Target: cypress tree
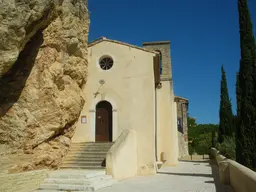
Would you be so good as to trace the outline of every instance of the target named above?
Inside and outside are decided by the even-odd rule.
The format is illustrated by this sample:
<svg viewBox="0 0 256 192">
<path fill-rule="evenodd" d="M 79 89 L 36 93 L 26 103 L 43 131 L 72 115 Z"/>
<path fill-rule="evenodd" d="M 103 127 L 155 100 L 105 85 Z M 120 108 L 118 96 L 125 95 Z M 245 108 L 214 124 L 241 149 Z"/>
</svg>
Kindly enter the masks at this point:
<svg viewBox="0 0 256 192">
<path fill-rule="evenodd" d="M 219 127 L 218 140 L 221 144 L 223 142 L 224 138 L 224 136 L 232 136 L 233 132 L 232 128 L 233 126 L 233 118 L 231 102 L 229 97 L 227 85 L 226 74 L 223 66 L 222 64 L 221 70 L 222 74 L 221 83 L 221 88 L 220 105 L 219 116 L 220 120 Z"/>
<path fill-rule="evenodd" d="M 236 160 L 240 163 L 252 169 L 256 169 L 256 68 L 256 50 L 255 39 L 253 33 L 253 27 L 248 6 L 247 0 L 238 0 L 239 21 L 240 33 L 240 46 L 241 52 L 240 67 L 238 75 L 237 84 L 237 106 L 238 124 L 236 137 L 237 141 L 236 154 L 237 155 Z"/>
<path fill-rule="evenodd" d="M 240 122 L 239 117 L 240 119 L 240 114 L 241 108 L 240 110 L 241 97 L 241 93 L 239 81 L 239 76 L 240 78 L 239 72 L 237 72 L 236 77 L 236 95 L 237 105 L 237 109 L 236 124 L 235 129 L 236 141 L 235 139 L 236 145 L 236 161 L 241 163 L 242 161 L 242 148 L 239 135 L 241 130 L 240 129 Z"/>
</svg>

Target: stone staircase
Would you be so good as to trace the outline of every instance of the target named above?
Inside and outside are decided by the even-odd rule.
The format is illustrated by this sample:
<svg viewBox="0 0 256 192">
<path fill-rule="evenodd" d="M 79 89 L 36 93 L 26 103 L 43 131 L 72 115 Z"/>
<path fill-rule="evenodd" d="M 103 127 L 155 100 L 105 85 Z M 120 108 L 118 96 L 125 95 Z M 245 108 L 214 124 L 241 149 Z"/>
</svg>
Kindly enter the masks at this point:
<svg viewBox="0 0 256 192">
<path fill-rule="evenodd" d="M 114 143 L 73 143 L 70 148 L 69 152 L 68 153 L 65 157 L 63 162 L 60 168 L 63 169 L 95 169 L 93 170 L 100 169 L 104 169 L 105 167 L 105 161 L 106 155 L 108 151 L 113 144 Z"/>
<path fill-rule="evenodd" d="M 103 188 L 113 186 L 111 185 L 118 181 L 113 179 L 111 175 L 106 175 L 106 172 L 103 170 L 84 170 L 63 169 L 55 171 L 48 173 L 48 176 L 40 186 L 40 188 L 35 192 L 61 192 L 59 191 L 66 192 L 78 192 L 76 191 L 82 192 L 95 191 Z"/>
<path fill-rule="evenodd" d="M 106 175 L 105 168 L 105 163 L 106 155 L 113 143 L 73 143 L 70 148 L 68 153 L 65 157 L 63 162 L 59 170 L 51 172 L 41 185 L 37 192 L 55 192 L 64 191 L 68 192 L 77 191 L 83 192 L 88 191 L 93 191 L 107 187 L 113 186 L 111 185 L 116 182 L 110 175 Z"/>
</svg>

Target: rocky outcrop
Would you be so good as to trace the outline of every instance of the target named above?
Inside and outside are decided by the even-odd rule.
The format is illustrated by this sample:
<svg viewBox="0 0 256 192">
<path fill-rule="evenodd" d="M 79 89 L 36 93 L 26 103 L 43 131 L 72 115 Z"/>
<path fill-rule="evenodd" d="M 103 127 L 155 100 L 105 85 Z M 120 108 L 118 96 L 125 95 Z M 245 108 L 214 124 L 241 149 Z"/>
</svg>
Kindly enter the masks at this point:
<svg viewBox="0 0 256 192">
<path fill-rule="evenodd" d="M 70 144 L 70 140 L 75 129 L 74 125 L 78 118 L 81 110 L 85 101 L 82 94 L 82 86 L 86 83 L 87 69 L 87 50 L 89 23 L 89 17 L 87 8 L 84 0 L 0 0 L 0 86 L 0 143 L 11 147 L 15 149 L 23 149 L 25 153 L 33 154 L 33 158 L 18 170 L 23 170 L 34 169 L 44 167 L 58 167 Z"/>
</svg>

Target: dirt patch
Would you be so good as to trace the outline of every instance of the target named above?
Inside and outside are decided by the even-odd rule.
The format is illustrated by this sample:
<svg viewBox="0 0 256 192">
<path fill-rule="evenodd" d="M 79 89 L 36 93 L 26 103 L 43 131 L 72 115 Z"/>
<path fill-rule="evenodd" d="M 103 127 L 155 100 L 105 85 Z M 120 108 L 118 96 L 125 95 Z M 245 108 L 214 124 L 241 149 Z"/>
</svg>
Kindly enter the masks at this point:
<svg viewBox="0 0 256 192">
<path fill-rule="evenodd" d="M 0 171 L 0 175 L 7 174 L 9 169 L 13 168 L 17 163 L 22 164 L 27 162 L 32 156 L 32 154 L 25 154 L 24 155 L 23 150 L 11 150 L 8 146 L 4 145 L 0 145 L 0 163 L 1 167 Z"/>
</svg>

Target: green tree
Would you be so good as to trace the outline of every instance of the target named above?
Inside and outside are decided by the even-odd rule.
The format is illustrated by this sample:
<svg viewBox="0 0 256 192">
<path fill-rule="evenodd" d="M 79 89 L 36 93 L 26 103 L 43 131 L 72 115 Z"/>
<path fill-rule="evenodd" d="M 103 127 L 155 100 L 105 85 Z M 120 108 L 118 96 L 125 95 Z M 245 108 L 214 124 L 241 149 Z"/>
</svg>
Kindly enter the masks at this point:
<svg viewBox="0 0 256 192">
<path fill-rule="evenodd" d="M 195 133 L 197 124 L 196 123 L 196 119 L 191 117 L 188 113 L 187 118 L 188 133 L 188 137 L 189 145 L 188 143 L 189 155 L 191 156 L 191 160 L 192 160 L 193 152 L 194 154 L 195 150 L 197 144 L 196 139 L 196 135 Z"/>
<path fill-rule="evenodd" d="M 212 129 L 211 140 L 211 147 L 215 147 L 214 148 L 216 147 L 216 133 L 214 129 Z"/>
<path fill-rule="evenodd" d="M 238 109 L 237 113 L 238 117 L 238 124 L 236 136 L 236 160 L 240 163 L 252 169 L 256 169 L 256 47 L 255 40 L 253 32 L 253 27 L 247 0 L 238 0 L 239 21 L 240 33 L 240 46 L 241 52 L 240 67 L 238 75 L 237 84 L 237 103 Z"/>
<path fill-rule="evenodd" d="M 197 124 L 196 121 L 196 119 L 191 117 L 191 116 L 188 115 L 187 120 L 188 129 L 195 128 Z"/>
<path fill-rule="evenodd" d="M 225 73 L 223 65 L 222 64 L 221 70 L 222 74 L 221 83 L 221 90 L 220 101 L 219 118 L 220 118 L 219 129 L 218 140 L 221 144 L 224 140 L 224 136 L 232 136 L 233 132 L 233 128 L 232 130 L 233 124 L 233 118 L 231 102 L 229 96 L 227 84 L 226 73 Z"/>
<path fill-rule="evenodd" d="M 235 153 L 236 149 L 235 138 L 234 136 L 231 137 L 227 136 L 229 137 L 224 137 L 224 142 L 220 144 L 220 146 L 219 150 L 221 154 L 230 159 L 235 160 L 236 156 Z"/>
</svg>

